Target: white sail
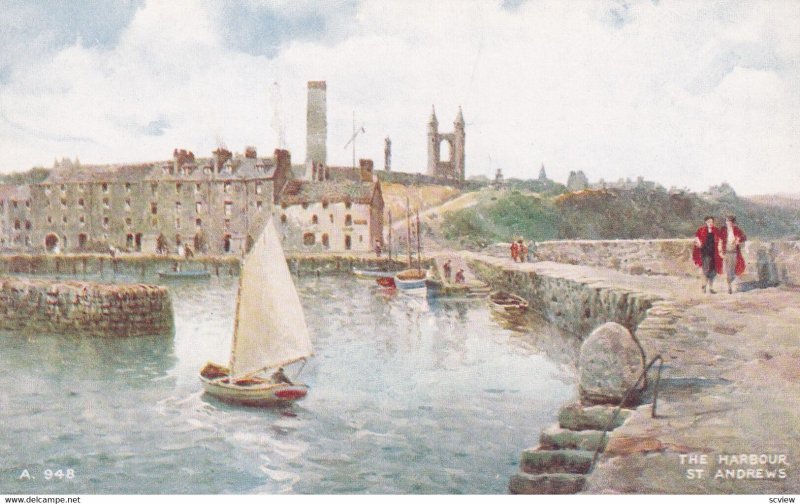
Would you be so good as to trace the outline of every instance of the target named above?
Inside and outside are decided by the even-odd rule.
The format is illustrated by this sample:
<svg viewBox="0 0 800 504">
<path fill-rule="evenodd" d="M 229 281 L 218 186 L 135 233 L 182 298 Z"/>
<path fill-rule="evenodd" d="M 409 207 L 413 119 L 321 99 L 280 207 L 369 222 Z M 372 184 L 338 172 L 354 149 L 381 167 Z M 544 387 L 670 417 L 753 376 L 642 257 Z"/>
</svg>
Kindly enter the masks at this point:
<svg viewBox="0 0 800 504">
<path fill-rule="evenodd" d="M 240 377 L 265 368 L 280 366 L 310 356 L 313 351 L 301 304 L 282 249 L 273 221 L 271 216 L 262 233 L 243 262 L 240 274 L 240 282 L 237 307 L 237 320 L 234 333 L 231 361 L 231 376 Z"/>
</svg>

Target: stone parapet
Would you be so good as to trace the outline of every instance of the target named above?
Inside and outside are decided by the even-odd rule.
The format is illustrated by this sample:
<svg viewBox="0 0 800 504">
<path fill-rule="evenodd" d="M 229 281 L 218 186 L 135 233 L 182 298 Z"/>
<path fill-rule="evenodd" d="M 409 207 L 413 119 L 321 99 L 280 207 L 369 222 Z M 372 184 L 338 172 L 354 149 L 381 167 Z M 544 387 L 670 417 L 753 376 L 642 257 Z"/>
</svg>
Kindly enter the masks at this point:
<svg viewBox="0 0 800 504">
<path fill-rule="evenodd" d="M 87 282 L 40 280 L 13 278 L 0 278 L 0 330 L 24 332 L 67 334 L 101 337 L 129 337 L 158 334 L 172 334 L 174 327 L 172 303 L 166 287 L 139 284 L 133 285 L 100 284 Z"/>
</svg>

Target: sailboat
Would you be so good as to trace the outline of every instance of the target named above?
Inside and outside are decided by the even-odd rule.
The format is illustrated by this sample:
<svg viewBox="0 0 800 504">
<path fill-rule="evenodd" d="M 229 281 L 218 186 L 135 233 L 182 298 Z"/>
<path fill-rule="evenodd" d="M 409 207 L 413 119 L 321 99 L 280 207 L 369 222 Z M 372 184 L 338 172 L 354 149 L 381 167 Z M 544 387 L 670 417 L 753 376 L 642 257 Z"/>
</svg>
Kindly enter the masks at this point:
<svg viewBox="0 0 800 504">
<path fill-rule="evenodd" d="M 245 258 L 240 273 L 232 348 L 228 367 L 208 361 L 199 374 L 206 393 L 223 401 L 251 406 L 275 406 L 291 403 L 306 397 L 308 389 L 307 385 L 292 382 L 283 375 L 282 367 L 307 359 L 314 352 L 298 294 L 289 271 L 277 232 L 271 216 L 261 235 Z"/>
</svg>

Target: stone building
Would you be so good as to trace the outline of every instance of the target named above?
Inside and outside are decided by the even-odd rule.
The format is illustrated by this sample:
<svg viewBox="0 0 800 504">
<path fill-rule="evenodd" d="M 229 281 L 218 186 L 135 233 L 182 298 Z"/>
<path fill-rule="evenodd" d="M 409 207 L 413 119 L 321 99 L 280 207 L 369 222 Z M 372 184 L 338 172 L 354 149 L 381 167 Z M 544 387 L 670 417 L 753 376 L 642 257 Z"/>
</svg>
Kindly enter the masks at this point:
<svg viewBox="0 0 800 504">
<path fill-rule="evenodd" d="M 463 182 L 465 178 L 465 124 L 460 106 L 454 124 L 454 131 L 450 133 L 441 133 L 437 130 L 439 125 L 434 108 L 428 123 L 428 152 L 427 175 L 438 178 L 459 182 Z M 449 150 L 449 155 L 445 161 L 441 159 L 442 142 L 446 144 Z"/>
<path fill-rule="evenodd" d="M 58 162 L 45 182 L 30 186 L 27 211 L 23 213 L 19 192 L 14 198 L 2 197 L 3 205 L 12 207 L 14 211 L 2 214 L 4 234 L 9 234 L 12 241 L 24 243 L 25 236 L 13 234 L 17 221 L 27 228 L 28 244 L 33 249 L 81 251 L 106 251 L 109 245 L 128 251 L 156 252 L 159 244 L 174 253 L 178 245 L 186 243 L 198 252 L 219 253 L 240 253 L 260 232 L 276 201 L 276 195 L 289 178 L 291 161 L 288 151 L 276 150 L 272 158 L 258 158 L 254 148 L 248 148 L 244 155 L 234 156 L 226 149 L 217 149 L 211 158 L 195 159 L 194 153 L 175 149 L 172 160 L 148 164 L 95 166 Z M 30 205 L 37 211 L 30 212 Z"/>
<path fill-rule="evenodd" d="M 376 240 L 383 244 L 383 214 L 384 202 L 380 182 L 374 177 L 372 161 L 361 159 L 359 168 L 327 167 L 318 171 L 315 180 L 296 179 L 288 181 L 280 196 L 276 210 L 283 235 L 284 247 L 289 250 L 345 252 L 358 251 L 365 252 L 373 250 Z"/>
<path fill-rule="evenodd" d="M 39 207 L 32 202 L 30 186 L 24 185 L 19 186 L 7 185 L 0 185 L 0 249 L 15 250 L 21 250 L 30 247 L 32 243 L 33 223 L 33 217 L 36 213 L 31 210 Z"/>
</svg>

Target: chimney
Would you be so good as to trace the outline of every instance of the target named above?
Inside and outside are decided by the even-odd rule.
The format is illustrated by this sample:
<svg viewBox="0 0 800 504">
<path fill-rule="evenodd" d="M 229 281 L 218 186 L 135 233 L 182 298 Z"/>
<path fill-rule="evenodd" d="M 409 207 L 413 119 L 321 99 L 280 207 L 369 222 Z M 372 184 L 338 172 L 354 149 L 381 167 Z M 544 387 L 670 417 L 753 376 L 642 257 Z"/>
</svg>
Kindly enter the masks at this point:
<svg viewBox="0 0 800 504">
<path fill-rule="evenodd" d="M 361 181 L 364 182 L 373 182 L 373 169 L 374 165 L 372 159 L 360 159 L 359 161 Z"/>
<path fill-rule="evenodd" d="M 307 137 L 306 160 L 315 162 L 319 165 L 324 165 L 326 162 L 327 122 L 326 87 L 326 81 L 309 81 L 307 93 Z"/>
</svg>

